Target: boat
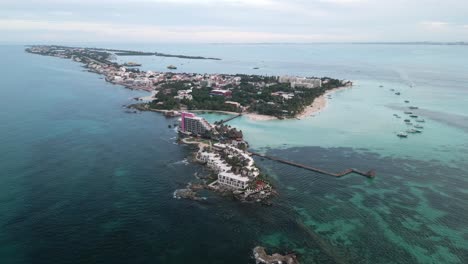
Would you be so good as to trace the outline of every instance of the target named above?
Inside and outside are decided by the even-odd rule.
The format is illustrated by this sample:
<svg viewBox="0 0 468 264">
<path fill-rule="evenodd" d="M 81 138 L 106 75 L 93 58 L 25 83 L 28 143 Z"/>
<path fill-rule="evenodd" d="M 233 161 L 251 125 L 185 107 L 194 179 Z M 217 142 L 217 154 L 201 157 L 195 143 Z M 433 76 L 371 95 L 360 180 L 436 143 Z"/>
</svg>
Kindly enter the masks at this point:
<svg viewBox="0 0 468 264">
<path fill-rule="evenodd" d="M 414 127 L 419 129 L 423 129 L 424 127 L 420 125 L 416 124 Z"/>
<path fill-rule="evenodd" d="M 409 109 L 418 109 L 418 107 L 414 106 L 410 106 Z"/>
<path fill-rule="evenodd" d="M 173 65 L 169 65 L 168 67 L 167 65 L 167 68 L 172 70 L 177 69 L 177 67 Z"/>
<path fill-rule="evenodd" d="M 415 118 L 419 117 L 418 116 L 414 114 L 411 114 L 410 117 Z"/>
<path fill-rule="evenodd" d="M 395 116 L 397 118 L 402 118 L 397 114 L 392 115 Z"/>
<path fill-rule="evenodd" d="M 390 91 L 395 91 L 395 89 L 390 89 Z"/>
<path fill-rule="evenodd" d="M 378 87 L 382 88 L 385 86 L 381 85 Z"/>
<path fill-rule="evenodd" d="M 406 125 L 412 125 L 414 124 L 410 122 L 406 122 Z"/>
<path fill-rule="evenodd" d="M 426 121 L 423 119 L 416 119 L 416 122 L 423 123 Z"/>
<path fill-rule="evenodd" d="M 400 95 L 402 93 L 398 92 L 396 93 L 394 94 L 396 95 Z"/>
<path fill-rule="evenodd" d="M 411 122 L 411 120 L 409 119 L 405 119 L 404 122 Z"/>
<path fill-rule="evenodd" d="M 128 67 L 137 67 L 142 66 L 142 64 L 134 62 L 126 62 L 128 63 L 124 63 L 123 66 Z"/>
<path fill-rule="evenodd" d="M 405 138 L 408 137 L 408 134 L 407 134 L 403 132 L 400 132 L 396 135 L 401 138 Z"/>
<path fill-rule="evenodd" d="M 406 114 L 412 114 L 412 112 L 408 111 L 403 112 Z"/>
<path fill-rule="evenodd" d="M 259 67 L 255 67 L 252 69 L 259 69 Z"/>
<path fill-rule="evenodd" d="M 406 133 L 412 133 L 410 134 L 418 133 L 418 130 L 416 129 L 410 129 L 406 130 Z M 420 131 L 419 132 L 420 134 Z"/>
<path fill-rule="evenodd" d="M 406 100 L 403 102 L 408 103 L 411 101 Z"/>
</svg>

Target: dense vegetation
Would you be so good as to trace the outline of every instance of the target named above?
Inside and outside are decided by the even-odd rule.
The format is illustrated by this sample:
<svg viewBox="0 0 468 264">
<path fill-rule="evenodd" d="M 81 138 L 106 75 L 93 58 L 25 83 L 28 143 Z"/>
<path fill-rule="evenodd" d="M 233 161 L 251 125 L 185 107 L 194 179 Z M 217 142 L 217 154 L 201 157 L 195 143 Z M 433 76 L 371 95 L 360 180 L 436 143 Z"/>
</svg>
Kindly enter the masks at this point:
<svg viewBox="0 0 468 264">
<path fill-rule="evenodd" d="M 191 86 L 190 82 L 185 82 L 179 81 L 167 83 L 161 86 L 160 92 L 155 100 L 149 105 L 153 108 L 158 109 L 179 109 L 183 107 L 189 110 L 220 110 L 225 111 L 240 112 L 241 110 L 232 105 L 226 103 L 226 101 L 232 101 L 240 103 L 242 106 L 247 107 L 247 111 L 252 112 L 279 117 L 293 117 L 300 113 L 318 97 L 325 93 L 327 90 L 339 87 L 342 84 L 339 80 L 328 78 L 328 82 L 324 83 L 321 88 L 293 88 L 287 83 L 277 83 L 275 77 L 271 77 L 239 75 L 243 78 L 239 86 L 229 86 L 224 88 L 229 88 L 232 92 L 232 98 L 225 98 L 222 96 L 214 96 L 210 95 L 212 88 L 206 87 L 192 89 L 192 100 L 186 99 L 178 100 L 174 98 L 179 90 L 189 89 Z M 295 95 L 290 99 L 286 99 L 281 96 L 271 95 L 276 92 L 280 92 L 289 93 Z M 260 81 L 264 84 L 259 85 Z"/>
</svg>

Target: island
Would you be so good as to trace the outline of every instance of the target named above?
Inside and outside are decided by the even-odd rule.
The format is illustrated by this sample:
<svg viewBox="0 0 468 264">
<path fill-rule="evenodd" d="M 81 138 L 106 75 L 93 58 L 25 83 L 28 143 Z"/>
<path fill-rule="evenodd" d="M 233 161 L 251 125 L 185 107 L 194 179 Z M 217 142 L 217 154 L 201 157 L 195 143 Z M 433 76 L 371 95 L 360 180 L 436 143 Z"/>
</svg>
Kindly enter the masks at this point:
<svg viewBox="0 0 468 264">
<path fill-rule="evenodd" d="M 335 177 L 340 177 L 354 172 L 372 179 L 376 174 L 372 171 L 364 173 L 351 168 L 341 173 L 332 173 L 319 169 L 249 151 L 249 144 L 244 138 L 243 132 L 227 124 L 233 119 L 244 115 L 257 120 L 296 118 L 306 117 L 323 108 L 331 92 L 354 85 L 351 81 L 327 77 L 269 76 L 242 74 L 208 74 L 143 71 L 138 68 L 141 64 L 137 62 L 128 62 L 121 64 L 115 62 L 115 56 L 163 56 L 190 59 L 218 59 L 212 58 L 96 48 L 85 48 L 50 45 L 34 45 L 25 49 L 28 53 L 69 59 L 82 64 L 87 71 L 103 75 L 106 81 L 126 88 L 144 90 L 150 92 L 149 96 L 135 98 L 140 102 L 127 106 L 129 114 L 135 110 L 163 112 L 166 117 L 179 119 L 177 123 L 172 123 L 168 128 L 177 127 L 178 143 L 193 147 L 191 160 L 204 166 L 204 172 L 195 174 L 196 180 L 186 183 L 185 187 L 174 191 L 173 197 L 177 199 L 188 199 L 202 203 L 207 197 L 200 197 L 201 190 L 209 190 L 244 203 L 255 203 L 267 206 L 272 206 L 272 198 L 278 195 L 269 176 L 256 165 L 254 156 L 268 159 Z M 298 264 L 298 259 L 295 253 L 269 255 L 263 247 L 258 246 L 252 250 L 256 263 L 274 264 L 281 263 Z M 196 113 L 205 111 L 214 111 L 232 114 L 228 119 L 216 121 L 212 124 Z M 177 66 L 169 65 L 168 69 L 177 70 Z"/>
<path fill-rule="evenodd" d="M 198 191 L 204 189 L 211 190 L 226 196 L 230 196 L 242 202 L 256 202 L 266 205 L 271 205 L 270 200 L 276 193 L 267 175 L 256 166 L 253 156 L 270 159 L 335 177 L 339 177 L 352 173 L 357 173 L 367 177 L 373 177 L 375 173 L 364 173 L 350 169 L 338 174 L 248 151 L 249 144 L 244 139 L 242 131 L 228 125 L 232 119 L 245 115 L 255 119 L 275 119 L 298 118 L 310 115 L 323 108 L 326 94 L 341 88 L 352 86 L 352 82 L 327 77 L 270 76 L 239 74 L 209 74 L 144 71 L 138 69 L 139 62 L 128 62 L 121 65 L 115 61 L 115 56 L 150 55 L 141 52 L 95 48 L 85 48 L 50 45 L 36 45 L 27 47 L 25 51 L 29 53 L 68 59 L 81 63 L 88 71 L 105 76 L 106 81 L 132 89 L 138 89 L 152 92 L 149 96 L 135 98 L 141 102 L 127 106 L 136 110 L 161 112 L 168 117 L 180 117 L 180 122 L 174 124 L 178 129 L 180 143 L 195 146 L 192 158 L 194 162 L 204 164 L 209 171 L 208 175 L 196 177 L 201 181 L 187 183 L 187 187 L 174 191 L 174 197 L 202 201 L 204 197 L 199 197 Z M 217 111 L 232 114 L 229 118 L 211 124 L 195 113 L 202 111 Z M 197 56 L 182 56 L 186 59 L 202 59 Z M 170 69 L 177 69 L 172 64 Z M 164 54 L 164 56 L 180 56 Z M 129 109 L 128 113 L 136 113 Z"/>
<path fill-rule="evenodd" d="M 124 86 L 131 89 L 140 89 L 153 92 L 152 96 L 146 99 L 144 103 L 132 106 L 140 110 L 171 111 L 223 111 L 231 113 L 241 113 L 258 120 L 293 118 L 301 118 L 309 116 L 325 107 L 326 101 L 325 95 L 337 89 L 352 86 L 352 82 L 347 80 L 340 80 L 328 77 L 270 76 L 239 74 L 206 74 L 142 71 L 135 67 L 138 63 L 134 62 L 121 65 L 114 61 L 115 56 L 121 55 L 125 51 L 110 49 L 66 47 L 62 46 L 31 46 L 25 50 L 30 53 L 71 59 L 77 62 L 83 63 L 88 70 L 105 76 L 106 81 Z M 199 59 L 199 56 L 184 56 L 180 58 Z M 177 68 L 171 65 L 171 69 Z"/>
</svg>

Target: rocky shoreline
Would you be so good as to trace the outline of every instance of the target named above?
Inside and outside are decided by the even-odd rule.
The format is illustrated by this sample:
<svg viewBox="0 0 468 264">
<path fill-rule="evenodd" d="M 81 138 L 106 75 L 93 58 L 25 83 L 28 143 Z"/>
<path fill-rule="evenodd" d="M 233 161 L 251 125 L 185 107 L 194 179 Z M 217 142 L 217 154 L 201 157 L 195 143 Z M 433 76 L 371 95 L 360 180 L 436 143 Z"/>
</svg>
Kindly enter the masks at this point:
<svg viewBox="0 0 468 264">
<path fill-rule="evenodd" d="M 258 246 L 253 249 L 253 253 L 256 263 L 257 264 L 299 264 L 297 257 L 294 253 L 291 253 L 283 255 L 277 253 L 271 254 L 273 255 L 268 255 L 265 248 L 260 246 Z"/>
</svg>

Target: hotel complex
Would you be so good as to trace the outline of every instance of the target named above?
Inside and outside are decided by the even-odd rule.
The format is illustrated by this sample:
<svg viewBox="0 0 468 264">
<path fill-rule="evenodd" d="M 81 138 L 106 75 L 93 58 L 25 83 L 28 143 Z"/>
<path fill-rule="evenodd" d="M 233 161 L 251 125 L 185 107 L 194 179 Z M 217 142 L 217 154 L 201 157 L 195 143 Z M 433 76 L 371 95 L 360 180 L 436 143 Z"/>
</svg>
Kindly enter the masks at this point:
<svg viewBox="0 0 468 264">
<path fill-rule="evenodd" d="M 321 79 L 315 78 L 310 78 L 300 77 L 290 76 L 284 75 L 286 76 L 280 76 L 277 80 L 281 83 L 290 83 L 291 87 L 294 88 L 307 88 L 311 89 L 312 88 L 318 88 L 322 86 L 322 83 Z"/>
<path fill-rule="evenodd" d="M 197 154 L 197 159 L 202 162 L 206 163 L 208 167 L 218 174 L 218 184 L 237 189 L 246 189 L 249 183 L 260 174 L 259 169 L 255 167 L 253 158 L 242 150 L 229 145 L 214 143 L 214 149 L 219 152 L 199 151 Z M 235 157 L 245 164 L 241 170 L 236 174 L 233 168 L 226 160 L 221 157 L 221 153 L 223 153 L 229 157 Z"/>
<path fill-rule="evenodd" d="M 248 153 L 241 149 L 236 144 L 226 143 L 233 141 L 225 140 L 226 144 L 216 143 L 208 147 L 200 148 L 196 156 L 197 160 L 205 164 L 217 175 L 217 181 L 218 185 L 235 189 L 247 189 L 251 182 L 260 175 L 260 171 L 254 164 L 254 160 Z M 219 136 L 219 131 L 205 120 L 204 118 L 195 116 L 195 114 L 187 112 L 183 112 L 180 119 L 179 132 L 186 135 L 202 135 L 208 131 L 213 131 L 214 134 Z M 238 140 L 232 140 L 236 142 Z"/>
<path fill-rule="evenodd" d="M 190 133 L 194 135 L 202 135 L 206 132 L 212 130 L 212 126 L 205 119 L 201 117 L 197 117 L 195 114 L 186 112 L 181 113 L 181 119 L 179 129 L 180 132 L 186 133 Z"/>
</svg>

